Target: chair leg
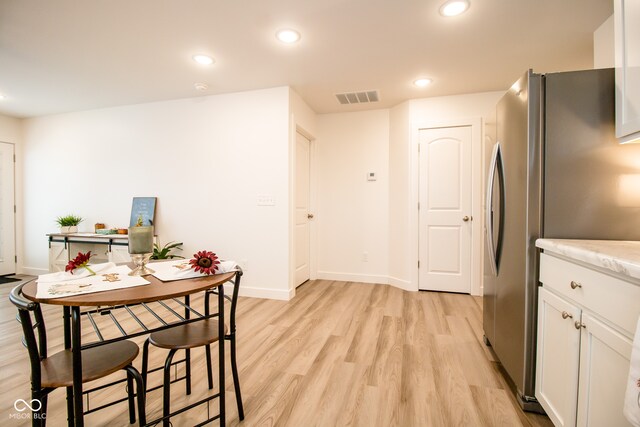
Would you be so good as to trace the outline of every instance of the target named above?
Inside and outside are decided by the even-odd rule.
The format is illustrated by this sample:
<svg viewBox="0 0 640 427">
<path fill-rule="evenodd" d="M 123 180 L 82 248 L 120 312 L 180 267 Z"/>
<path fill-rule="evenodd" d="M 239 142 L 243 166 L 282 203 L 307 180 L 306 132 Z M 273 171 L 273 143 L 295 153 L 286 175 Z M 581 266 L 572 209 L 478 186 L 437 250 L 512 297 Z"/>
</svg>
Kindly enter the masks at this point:
<svg viewBox="0 0 640 427">
<path fill-rule="evenodd" d="M 240 387 L 238 371 L 236 357 L 236 348 L 235 333 L 230 334 L 230 353 L 232 372 L 236 397 L 239 419 L 241 422 L 244 418 L 244 414 L 243 405 Z"/>
<path fill-rule="evenodd" d="M 213 389 L 213 379 L 211 361 L 211 349 L 209 344 L 208 343 L 205 347 L 206 359 L 207 374 L 208 382 L 208 387 L 210 390 Z"/>
<path fill-rule="evenodd" d="M 66 387 L 66 393 L 67 411 L 68 427 L 74 427 L 74 421 L 72 417 L 74 413 L 73 387 L 69 386 L 71 387 Z"/>
<path fill-rule="evenodd" d="M 46 424 L 46 416 L 47 394 L 41 389 L 32 390 L 32 427 L 44 427 Z M 35 401 L 40 402 L 35 404 Z"/>
<path fill-rule="evenodd" d="M 135 413 L 135 404 L 134 397 L 133 382 L 133 378 L 131 373 L 127 368 L 127 388 L 128 400 L 129 410 L 130 424 L 134 424 L 136 420 Z"/>
<path fill-rule="evenodd" d="M 170 422 L 168 417 L 170 412 L 170 395 L 171 375 L 170 375 L 172 359 L 177 351 L 176 349 L 170 350 L 165 362 L 164 371 L 163 398 L 163 417 L 167 417 L 163 421 L 163 427 L 170 427 Z"/>
<path fill-rule="evenodd" d="M 186 387 L 186 395 L 190 395 L 191 393 L 191 370 L 190 349 L 186 349 L 185 352 L 185 365 Z"/>
<path fill-rule="evenodd" d="M 48 393 L 43 393 L 43 394 L 40 400 L 42 404 L 41 410 L 40 412 L 42 416 L 42 427 L 45 427 L 46 423 L 47 406 L 48 400 Z"/>
<path fill-rule="evenodd" d="M 124 368 L 127 370 L 128 378 L 132 378 L 136 383 L 138 410 L 139 425 L 143 427 L 146 423 L 146 393 L 145 384 L 143 379 L 141 375 L 131 364 Z M 129 386 L 131 391 L 132 384 Z M 135 423 L 135 416 L 133 419 Z M 130 408 L 131 411 L 131 405 Z"/>
<path fill-rule="evenodd" d="M 149 344 L 150 344 L 149 339 L 146 339 L 143 346 L 142 361 L 142 377 L 145 393 L 147 389 L 148 362 L 148 360 Z"/>
</svg>

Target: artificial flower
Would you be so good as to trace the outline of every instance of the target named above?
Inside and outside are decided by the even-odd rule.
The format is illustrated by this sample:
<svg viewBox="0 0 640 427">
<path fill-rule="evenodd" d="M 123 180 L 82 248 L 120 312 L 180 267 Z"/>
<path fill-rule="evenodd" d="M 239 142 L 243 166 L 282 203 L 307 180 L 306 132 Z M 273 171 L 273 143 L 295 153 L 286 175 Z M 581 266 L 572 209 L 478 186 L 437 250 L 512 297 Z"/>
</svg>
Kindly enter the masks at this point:
<svg viewBox="0 0 640 427">
<path fill-rule="evenodd" d="M 218 270 L 218 265 L 220 262 L 216 254 L 210 251 L 199 251 L 193 255 L 195 257 L 188 262 L 196 272 L 200 272 L 207 275 L 216 273 L 214 272 Z"/>
<path fill-rule="evenodd" d="M 75 269 L 80 268 L 85 268 L 92 275 L 97 274 L 87 266 L 91 257 L 91 251 L 89 251 L 85 254 L 79 252 L 75 259 L 70 261 L 65 268 L 65 272 L 69 272 L 72 274 Z"/>
</svg>

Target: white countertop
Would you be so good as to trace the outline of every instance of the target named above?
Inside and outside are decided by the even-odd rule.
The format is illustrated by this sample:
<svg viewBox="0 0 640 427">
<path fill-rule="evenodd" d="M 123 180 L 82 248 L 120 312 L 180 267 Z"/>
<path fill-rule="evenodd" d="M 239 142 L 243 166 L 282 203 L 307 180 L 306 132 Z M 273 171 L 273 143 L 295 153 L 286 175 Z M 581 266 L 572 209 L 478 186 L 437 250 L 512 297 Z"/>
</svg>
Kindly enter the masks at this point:
<svg viewBox="0 0 640 427">
<path fill-rule="evenodd" d="M 536 246 L 547 252 L 555 253 L 563 256 L 590 264 L 596 267 L 605 269 L 637 279 L 640 279 L 640 241 L 591 240 L 545 239 L 536 240 Z"/>
</svg>

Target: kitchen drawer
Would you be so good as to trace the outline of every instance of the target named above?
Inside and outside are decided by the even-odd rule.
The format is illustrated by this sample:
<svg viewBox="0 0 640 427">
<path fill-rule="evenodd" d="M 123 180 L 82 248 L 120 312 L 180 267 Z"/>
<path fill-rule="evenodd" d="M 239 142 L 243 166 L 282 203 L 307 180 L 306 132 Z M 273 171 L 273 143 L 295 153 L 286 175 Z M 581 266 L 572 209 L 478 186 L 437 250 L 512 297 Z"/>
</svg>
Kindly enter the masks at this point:
<svg viewBox="0 0 640 427">
<path fill-rule="evenodd" d="M 540 281 L 544 287 L 557 293 L 598 314 L 611 323 L 622 329 L 629 336 L 633 337 L 640 312 L 640 286 L 589 268 L 543 253 L 540 258 Z M 576 287 L 572 288 L 572 281 Z"/>
</svg>

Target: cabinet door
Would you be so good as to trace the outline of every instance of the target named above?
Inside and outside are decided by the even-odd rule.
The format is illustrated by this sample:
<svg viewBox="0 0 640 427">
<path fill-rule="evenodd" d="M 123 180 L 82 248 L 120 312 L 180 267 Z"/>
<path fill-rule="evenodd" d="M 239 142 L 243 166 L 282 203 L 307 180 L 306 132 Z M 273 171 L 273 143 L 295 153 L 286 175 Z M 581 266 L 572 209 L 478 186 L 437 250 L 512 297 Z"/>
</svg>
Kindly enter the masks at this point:
<svg viewBox="0 0 640 427">
<path fill-rule="evenodd" d="M 119 263 L 124 263 L 131 262 L 131 257 L 128 251 L 128 246 L 124 246 L 112 245 L 111 250 L 108 255 L 110 262 Z"/>
<path fill-rule="evenodd" d="M 616 74 L 616 136 L 624 141 L 640 138 L 640 24 L 640 0 L 615 0 L 614 4 L 615 20 Z"/>
<path fill-rule="evenodd" d="M 57 272 L 64 271 L 65 267 L 68 263 L 69 259 L 69 252 L 64 242 L 49 242 L 49 255 L 48 266 L 49 272 Z"/>
<path fill-rule="evenodd" d="M 576 422 L 580 343 L 580 331 L 575 327 L 574 322 L 580 319 L 581 310 L 568 302 L 543 288 L 540 288 L 538 306 L 538 324 L 536 382 L 536 396 L 555 426 L 574 426 Z"/>
<path fill-rule="evenodd" d="M 72 241 L 68 243 L 69 251 L 71 259 L 75 258 L 79 253 L 86 253 L 91 252 L 91 259 L 90 263 L 95 264 L 103 263 L 108 261 L 108 257 L 107 246 L 103 244 L 96 243 L 90 242 L 80 242 Z"/>
<path fill-rule="evenodd" d="M 583 313 L 582 321 L 579 388 L 578 417 L 578 426 L 631 426 L 622 413 L 632 347 L 632 341 L 596 319 L 588 313 Z"/>
</svg>

